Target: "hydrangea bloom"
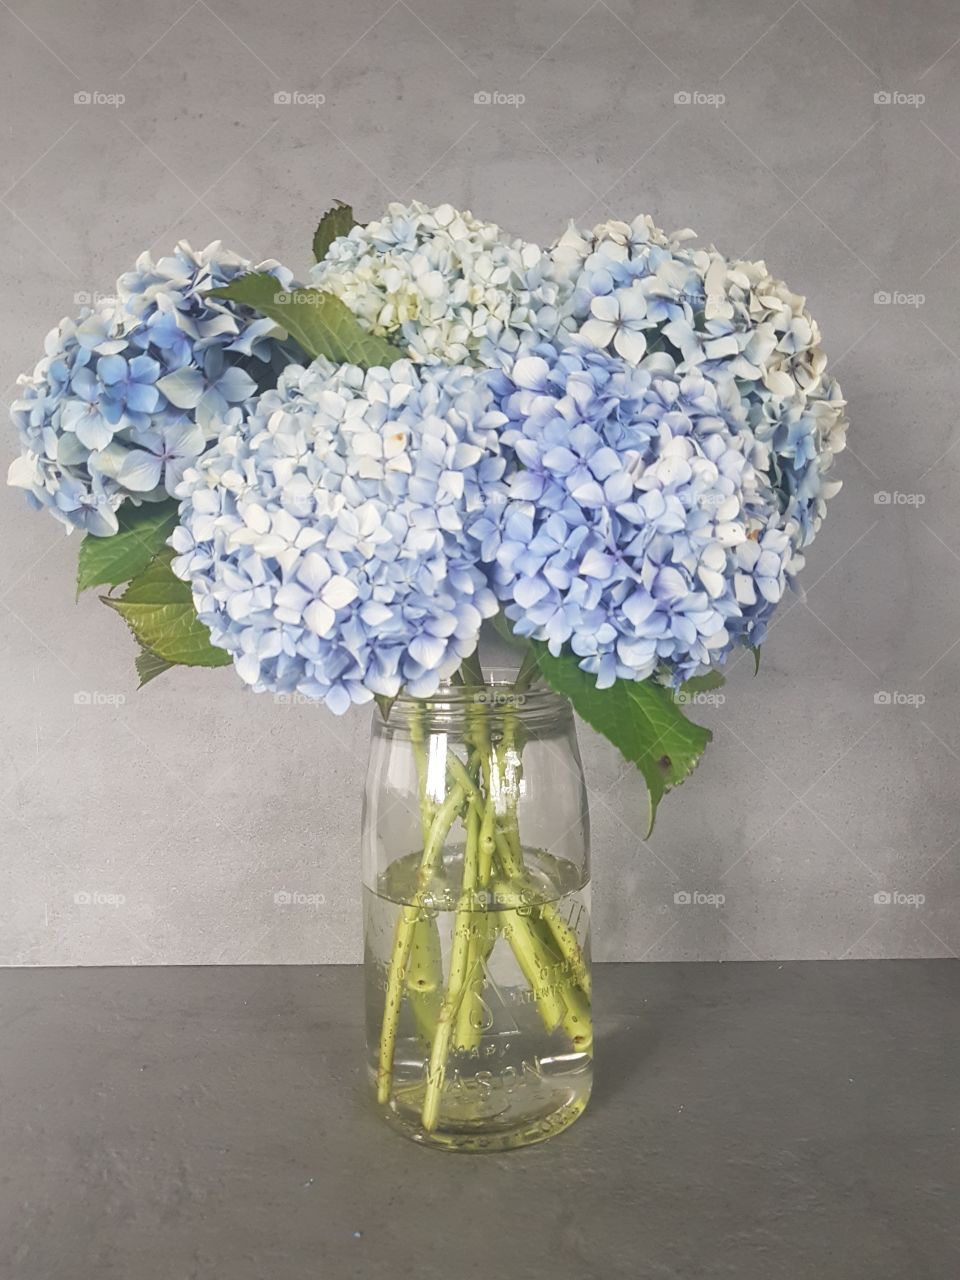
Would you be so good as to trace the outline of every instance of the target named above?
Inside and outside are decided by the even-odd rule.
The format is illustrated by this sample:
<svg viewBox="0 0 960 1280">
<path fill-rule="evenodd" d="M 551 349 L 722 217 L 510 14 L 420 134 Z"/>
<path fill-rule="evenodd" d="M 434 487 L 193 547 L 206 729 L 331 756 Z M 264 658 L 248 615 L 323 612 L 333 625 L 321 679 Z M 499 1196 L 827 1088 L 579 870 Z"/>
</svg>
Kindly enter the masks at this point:
<svg viewBox="0 0 960 1280">
<path fill-rule="evenodd" d="M 118 530 L 116 511 L 125 498 L 152 500 L 171 494 L 186 466 L 200 455 L 229 406 L 243 403 L 257 391 L 257 384 L 244 367 L 290 358 L 281 353 L 277 326 L 246 309 L 203 296 L 208 289 L 225 283 L 251 265 L 215 244 L 196 254 L 183 242 L 171 256 L 154 263 L 147 254 L 118 281 L 118 297 L 83 310 L 77 321 L 66 319 L 46 337 L 45 354 L 32 374 L 20 377 L 21 393 L 11 408 L 23 452 L 10 468 L 9 483 L 26 489 L 33 505 L 50 510 L 68 529 L 76 526 L 103 537 Z M 270 261 L 259 269 L 270 270 L 288 287 L 293 277 Z"/>
<path fill-rule="evenodd" d="M 546 343 L 494 380 L 510 423 L 500 439 L 523 466 L 508 477 L 505 501 L 492 504 L 470 524 L 484 560 L 493 564 L 494 585 L 518 634 L 545 640 L 555 655 L 566 643 L 603 688 L 619 677 L 641 680 L 666 667 L 676 682 L 724 656 L 736 639 L 757 642 L 795 567 L 793 517 L 784 518 L 769 479 L 771 448 L 751 432 L 744 404 L 729 379 L 717 381 L 698 369 L 679 374 L 665 355 L 636 367 L 582 343 L 559 351 Z"/>
<path fill-rule="evenodd" d="M 819 389 L 826 364 L 817 324 L 805 309 L 805 300 L 770 275 L 763 262 L 727 261 L 714 247 L 696 248 L 685 243 L 695 234 L 687 228 L 668 237 L 645 215 L 630 223 L 604 223 L 588 234 L 571 226 L 550 251 L 546 274 L 556 282 L 560 298 L 561 328 L 568 333 L 580 333 L 597 347 L 614 349 L 631 363 L 639 363 L 648 349 L 662 349 L 661 331 L 683 370 L 701 366 L 737 377 L 743 389 L 759 398 L 814 394 Z"/>
<path fill-rule="evenodd" d="M 311 270 L 311 283 L 338 296 L 373 333 L 401 338 L 410 357 L 419 362 L 467 363 L 490 366 L 507 364 L 520 348 L 522 337 L 533 330 L 536 312 L 545 310 L 541 328 L 556 324 L 556 286 L 541 279 L 545 258 L 537 245 L 508 237 L 500 228 L 444 204 L 432 209 L 416 201 L 408 206 L 392 202 L 384 217 L 333 241 L 325 258 Z"/>
<path fill-rule="evenodd" d="M 322 700 L 337 714 L 378 694 L 430 696 L 476 647 L 481 622 L 499 607 L 463 526 L 504 472 L 496 438 L 504 420 L 485 381 L 466 366 L 417 367 L 407 360 L 365 372 L 350 364 L 337 367 L 322 359 L 307 367 L 289 366 L 275 390 L 264 392 L 185 476 L 181 488 L 181 524 L 173 533 L 174 571 L 192 584 L 195 605 L 215 644 L 231 652 L 241 678 L 256 690 L 297 691 Z"/>
<path fill-rule="evenodd" d="M 587 315 L 591 298 L 596 294 L 609 292 L 615 283 L 626 283 L 633 278 L 649 274 L 686 241 L 696 234 L 686 228 L 669 235 L 656 226 L 648 215 L 640 215 L 630 223 L 614 220 L 599 224 L 590 231 L 579 230 L 572 221 L 565 232 L 548 251 L 545 274 L 557 287 L 560 314 L 565 328 L 572 331 Z"/>
<path fill-rule="evenodd" d="M 368 330 L 393 338 L 408 354 L 389 370 L 292 363 L 305 358 L 270 320 L 207 294 L 251 266 L 216 243 L 196 254 L 185 243 L 156 263 L 146 254 L 117 283 L 117 297 L 60 324 L 12 408 L 23 448 L 9 479 L 66 525 L 105 536 L 116 531 L 120 503 L 182 498 L 176 571 L 191 582 L 200 616 L 252 687 L 321 697 L 338 713 L 377 694 L 428 696 L 476 646 L 479 623 L 502 603 L 518 632 L 573 651 L 603 687 L 618 678 L 682 680 L 741 642 L 759 643 L 837 488 L 826 473 L 845 441 L 844 403 L 803 300 L 758 262 L 728 261 L 714 247 L 695 248 L 689 229 L 667 235 L 648 217 L 566 232 L 547 253 L 451 207 L 391 204 L 383 218 L 335 240 L 310 281 L 340 297 Z M 261 265 L 288 291 L 292 275 L 269 261 Z"/>
<path fill-rule="evenodd" d="M 673 357 L 678 374 L 696 370 L 712 379 L 734 382 L 756 437 L 773 447 L 774 481 L 798 526 L 801 546 L 812 539 L 822 519 L 825 499 L 839 487 L 822 481 L 834 455 L 845 446 L 844 400 L 836 381 L 827 375 L 819 328 L 805 307 L 805 299 L 771 276 L 763 262 L 727 261 L 714 247 L 696 248 L 686 243 L 695 235 L 688 228 L 667 236 L 644 215 L 632 223 L 608 222 L 587 233 L 571 227 L 549 252 L 550 265 L 544 273 L 556 283 L 560 328 L 542 333 L 558 343 L 572 334 L 635 365 L 652 353 L 664 352 Z"/>
<path fill-rule="evenodd" d="M 234 303 L 206 296 L 208 291 L 227 284 L 237 276 L 251 270 L 271 272 L 286 290 L 293 284 L 293 274 L 272 259 L 256 265 L 214 242 L 197 253 L 185 242 L 180 242 L 172 255 L 153 261 L 147 252 L 138 259 L 135 268 L 118 279 L 117 290 L 132 345 L 155 352 L 165 368 L 172 371 L 192 365 L 204 367 L 204 357 L 212 350 L 273 363 L 278 373 L 290 359 L 277 345 L 278 326 L 272 321 Z"/>
</svg>

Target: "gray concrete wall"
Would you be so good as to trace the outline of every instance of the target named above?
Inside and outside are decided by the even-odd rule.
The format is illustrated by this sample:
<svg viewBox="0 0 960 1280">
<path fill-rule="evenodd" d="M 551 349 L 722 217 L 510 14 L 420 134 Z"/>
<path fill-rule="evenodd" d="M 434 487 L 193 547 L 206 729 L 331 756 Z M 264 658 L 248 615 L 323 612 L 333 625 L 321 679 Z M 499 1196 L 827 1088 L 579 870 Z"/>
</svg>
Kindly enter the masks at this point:
<svg viewBox="0 0 960 1280">
<path fill-rule="evenodd" d="M 244 2 L 15 0 L 1 11 L 4 280 L 0 378 L 9 401 L 17 371 L 33 366 L 45 332 L 82 292 L 103 291 L 143 248 L 220 239 L 255 258 L 274 255 L 304 272 L 316 215 L 341 196 L 367 219 L 394 197 L 468 206 L 528 238 L 548 241 L 571 215 L 582 224 L 648 210 L 665 227 L 690 225 L 729 253 L 763 257 L 812 303 L 850 402 L 851 442 L 839 471 L 846 484 L 808 561 L 806 601 L 783 607 L 755 680 L 747 660 L 734 667 L 723 704 L 705 712 L 716 738 L 695 779 L 664 804 L 653 840 L 642 841 L 643 785 L 604 743 L 584 733 L 595 832 L 597 950 L 603 959 L 720 959 L 952 955 L 957 946 L 960 610 L 957 290 L 960 285 L 960 10 L 947 0 L 638 3 L 577 0 Z M 358 815 L 368 721 L 246 695 L 230 671 L 172 673 L 136 694 L 132 644 L 121 623 L 91 595 L 73 604 L 76 544 L 9 490 L 1 492 L 0 960 L 12 965 L 347 961 L 359 958 Z M 521 107 L 474 104 L 482 90 L 526 96 Z M 326 95 L 323 106 L 274 104 L 280 91 Z M 722 907 L 676 903 L 683 891 L 725 895 Z M 124 94 L 122 106 L 74 103 L 76 93 Z M 277 905 L 280 892 L 322 896 L 322 905 Z M 682 94 L 725 96 L 720 106 L 674 101 Z"/>
</svg>

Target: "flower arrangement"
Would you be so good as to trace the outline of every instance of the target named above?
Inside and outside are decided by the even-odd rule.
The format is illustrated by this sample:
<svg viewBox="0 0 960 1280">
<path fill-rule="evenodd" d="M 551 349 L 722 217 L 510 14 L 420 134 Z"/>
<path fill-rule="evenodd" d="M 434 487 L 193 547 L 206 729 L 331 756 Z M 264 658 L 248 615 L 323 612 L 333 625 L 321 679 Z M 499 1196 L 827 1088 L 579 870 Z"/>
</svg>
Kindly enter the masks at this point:
<svg viewBox="0 0 960 1280">
<path fill-rule="evenodd" d="M 214 244 L 197 254 L 185 242 L 156 263 L 146 254 L 118 280 L 115 297 L 54 328 L 11 410 L 22 446 L 8 479 L 70 530 L 81 529 L 78 588 L 109 587 L 103 601 L 124 618 L 138 643 L 141 684 L 176 665 L 232 665 L 250 689 L 315 698 L 337 714 L 375 699 L 386 719 L 396 698 L 428 699 L 450 685 L 483 682 L 476 655 L 482 626 L 493 625 L 518 645 L 519 691 L 537 675 L 642 771 L 648 791 L 650 826 L 663 793 L 689 775 L 711 735 L 684 718 L 682 693 L 723 682 L 719 669 L 738 646 L 756 653 L 839 484 L 827 474 L 845 439 L 844 403 L 803 300 L 757 262 L 729 260 L 686 230 L 667 235 L 647 217 L 566 231 L 546 250 L 452 208 L 413 203 L 362 226 L 341 203 L 320 220 L 307 283 L 273 261 L 255 266 Z M 506 762 L 480 735 L 466 758 L 451 760 L 457 804 L 423 807 L 424 870 L 458 818 L 478 851 L 487 837 L 487 877 L 523 878 L 495 770 Z M 576 943 L 546 913 L 542 937 L 523 925 L 526 964 L 550 943 L 582 974 Z M 449 1031 L 438 1012 L 423 1124 L 435 1123 Z M 419 935 L 401 919 L 386 989 L 395 994 Z M 382 1099 L 388 1095 L 397 1013 L 387 999 L 378 1079 Z M 590 995 L 583 979 L 567 1010 Z"/>
<path fill-rule="evenodd" d="M 341 714 L 354 702 L 433 694 L 476 649 L 482 621 L 497 614 L 543 658 L 542 675 L 572 697 L 639 682 L 665 707 L 668 690 L 724 661 L 737 644 L 757 648 L 838 487 L 826 474 L 845 437 L 844 404 L 805 304 L 760 263 L 725 260 L 716 249 L 691 249 L 689 230 L 667 236 L 647 217 L 566 232 L 546 251 L 445 205 L 432 210 L 414 202 L 361 227 L 344 204 L 331 210 L 318 227 L 308 289 L 275 261 L 255 266 L 215 244 L 196 254 L 185 242 L 155 264 L 146 254 L 117 283 L 116 298 L 59 323 L 11 410 L 23 448 L 8 478 L 64 524 L 91 534 L 80 546 L 80 587 L 131 585 L 106 601 L 128 619 L 151 676 L 166 665 L 234 663 L 243 681 L 258 691 L 301 692 Z M 142 597 L 142 574 L 158 588 L 185 581 L 198 625 L 165 627 Z"/>
</svg>

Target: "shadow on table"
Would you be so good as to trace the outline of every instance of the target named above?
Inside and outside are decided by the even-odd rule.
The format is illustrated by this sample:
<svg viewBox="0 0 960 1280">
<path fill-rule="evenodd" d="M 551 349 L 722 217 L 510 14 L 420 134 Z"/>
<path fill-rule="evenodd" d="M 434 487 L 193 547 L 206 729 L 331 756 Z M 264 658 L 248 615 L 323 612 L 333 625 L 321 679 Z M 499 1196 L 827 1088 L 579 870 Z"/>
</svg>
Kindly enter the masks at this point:
<svg viewBox="0 0 960 1280">
<path fill-rule="evenodd" d="M 656 1056 L 664 1033 L 664 1023 L 669 1011 L 658 1009 L 639 1015 L 620 1015 L 616 1025 L 600 1028 L 596 1034 L 594 1080 L 590 1106 L 595 1110 L 602 1108 L 615 1100 L 619 1093 L 633 1087 L 637 1078 L 643 1076 Z"/>
<path fill-rule="evenodd" d="M 629 966 L 638 980 L 618 989 L 611 979 L 617 970 L 616 966 L 599 965 L 595 970 L 595 1062 L 591 1109 L 600 1109 L 615 1101 L 622 1092 L 636 1089 L 638 1082 L 654 1073 L 664 1047 L 675 1044 L 689 1013 L 686 975 L 682 968 L 653 965 Z"/>
</svg>

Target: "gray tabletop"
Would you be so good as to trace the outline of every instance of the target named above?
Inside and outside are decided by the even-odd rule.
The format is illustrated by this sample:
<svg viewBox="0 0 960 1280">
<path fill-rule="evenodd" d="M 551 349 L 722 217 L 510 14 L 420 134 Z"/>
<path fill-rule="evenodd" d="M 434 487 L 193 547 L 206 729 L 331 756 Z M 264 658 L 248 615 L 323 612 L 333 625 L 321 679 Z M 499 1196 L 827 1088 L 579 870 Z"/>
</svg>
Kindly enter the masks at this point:
<svg viewBox="0 0 960 1280">
<path fill-rule="evenodd" d="M 9 1280 L 273 1280 L 430 1277 L 534 1278 L 695 1277 L 939 1280 L 957 1274 L 957 966 L 949 960 L 838 963 L 609 965 L 597 970 L 597 1084 L 588 1112 L 565 1134 L 546 1145 L 504 1155 L 460 1156 L 422 1150 L 389 1131 L 367 1107 L 361 1063 L 361 982 L 357 968 L 286 967 L 23 970 L 2 971 L 0 1275 Z"/>
</svg>

